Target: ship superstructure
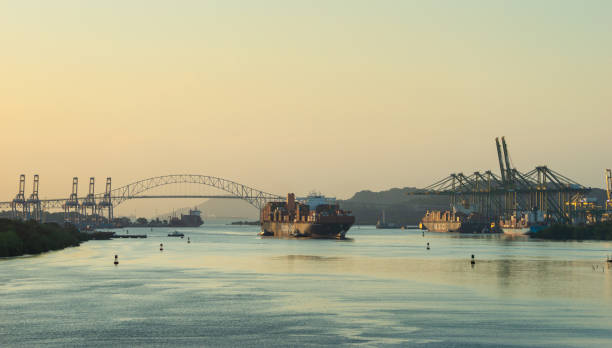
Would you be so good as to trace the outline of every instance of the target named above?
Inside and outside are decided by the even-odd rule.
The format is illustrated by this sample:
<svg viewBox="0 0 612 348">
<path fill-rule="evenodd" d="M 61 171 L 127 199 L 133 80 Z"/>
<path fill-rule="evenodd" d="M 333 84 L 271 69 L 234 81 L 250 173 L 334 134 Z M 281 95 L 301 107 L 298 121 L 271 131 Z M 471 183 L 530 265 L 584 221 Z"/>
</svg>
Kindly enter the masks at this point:
<svg viewBox="0 0 612 348">
<path fill-rule="evenodd" d="M 176 217 L 172 217 L 170 220 L 169 225 L 175 227 L 197 227 L 201 226 L 204 222 L 201 217 L 201 211 L 196 208 L 192 209 L 194 210 L 189 209 L 189 214 L 181 214 L 180 219 Z"/>
</svg>

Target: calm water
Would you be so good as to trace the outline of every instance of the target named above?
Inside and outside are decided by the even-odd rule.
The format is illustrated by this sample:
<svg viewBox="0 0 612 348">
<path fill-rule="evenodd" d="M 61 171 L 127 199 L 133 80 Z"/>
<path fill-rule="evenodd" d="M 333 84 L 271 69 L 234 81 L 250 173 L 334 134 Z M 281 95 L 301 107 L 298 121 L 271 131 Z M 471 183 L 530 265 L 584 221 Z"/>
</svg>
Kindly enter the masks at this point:
<svg viewBox="0 0 612 348">
<path fill-rule="evenodd" d="M 146 233 L 150 238 L 134 240 L 90 241 L 77 247 L 33 257 L 0 259 L 0 346 L 312 346 L 331 345 L 448 347 L 503 346 L 531 347 L 535 346 L 564 347 L 612 346 L 612 270 L 603 261 L 612 251 L 612 242 L 548 242 L 498 236 L 464 236 L 397 230 L 380 231 L 369 227 L 354 228 L 348 233 L 352 240 L 287 240 L 257 237 L 258 226 L 207 225 L 196 229 L 181 229 L 191 240 L 166 237 L 168 229 L 129 229 L 131 234 Z M 468 259 L 474 252 L 477 264 L 472 268 Z M 114 253 L 119 255 L 120 265 L 113 266 Z M 164 243 L 164 252 L 159 251 L 159 242 Z M 424 248 L 428 241 L 432 250 Z"/>
</svg>

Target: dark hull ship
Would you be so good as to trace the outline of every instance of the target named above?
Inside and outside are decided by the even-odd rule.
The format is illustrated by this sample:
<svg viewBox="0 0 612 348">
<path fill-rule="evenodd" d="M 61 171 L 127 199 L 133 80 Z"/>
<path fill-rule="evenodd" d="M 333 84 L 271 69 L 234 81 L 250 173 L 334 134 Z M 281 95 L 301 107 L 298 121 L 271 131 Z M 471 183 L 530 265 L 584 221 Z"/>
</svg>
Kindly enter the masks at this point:
<svg viewBox="0 0 612 348">
<path fill-rule="evenodd" d="M 355 221 L 355 217 L 348 212 L 340 209 L 338 204 L 328 201 L 322 196 L 310 196 L 301 201 L 296 201 L 294 193 L 289 193 L 286 202 L 269 202 L 262 211 L 261 216 L 261 235 L 265 236 L 286 237 L 334 238 L 339 239 L 344 239 L 346 234 Z"/>
</svg>

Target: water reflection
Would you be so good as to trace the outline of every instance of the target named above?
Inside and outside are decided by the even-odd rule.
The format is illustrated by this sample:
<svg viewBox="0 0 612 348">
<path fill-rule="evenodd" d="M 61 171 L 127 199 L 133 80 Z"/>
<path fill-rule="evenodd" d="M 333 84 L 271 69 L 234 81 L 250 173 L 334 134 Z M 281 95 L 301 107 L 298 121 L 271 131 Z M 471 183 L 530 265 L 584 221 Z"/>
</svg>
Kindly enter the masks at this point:
<svg viewBox="0 0 612 348">
<path fill-rule="evenodd" d="M 328 257 L 312 255 L 285 255 L 287 256 L 282 256 L 274 257 L 271 259 L 278 260 L 286 260 L 291 262 L 294 261 L 318 261 L 316 262 L 325 261 L 335 261 L 342 260 L 342 258 L 338 257 Z"/>
</svg>

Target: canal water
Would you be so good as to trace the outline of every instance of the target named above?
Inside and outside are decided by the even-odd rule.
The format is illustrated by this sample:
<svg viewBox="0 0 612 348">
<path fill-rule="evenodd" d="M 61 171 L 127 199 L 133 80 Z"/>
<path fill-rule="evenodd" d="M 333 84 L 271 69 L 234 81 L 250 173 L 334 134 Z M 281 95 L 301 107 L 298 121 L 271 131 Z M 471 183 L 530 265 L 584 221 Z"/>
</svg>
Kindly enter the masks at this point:
<svg viewBox="0 0 612 348">
<path fill-rule="evenodd" d="M 612 251 L 611 242 L 555 242 L 493 236 L 423 233 L 418 230 L 377 230 L 372 227 L 355 227 L 349 231 L 350 240 L 306 240 L 263 238 L 257 236 L 258 226 L 205 225 L 199 228 L 183 228 L 185 239 L 167 237 L 168 229 L 129 229 L 130 234 L 148 233 L 148 239 L 122 239 L 87 242 L 78 247 L 36 256 L 0 259 L 0 346 L 91 346 L 96 347 L 181 346 L 347 346 L 382 347 L 387 346 L 416 347 L 608 347 L 612 346 L 612 270 L 604 260 Z M 470 254 L 475 254 L 476 265 L 470 265 Z M 119 266 L 112 265 L 116 253 L 119 257 Z"/>
</svg>

